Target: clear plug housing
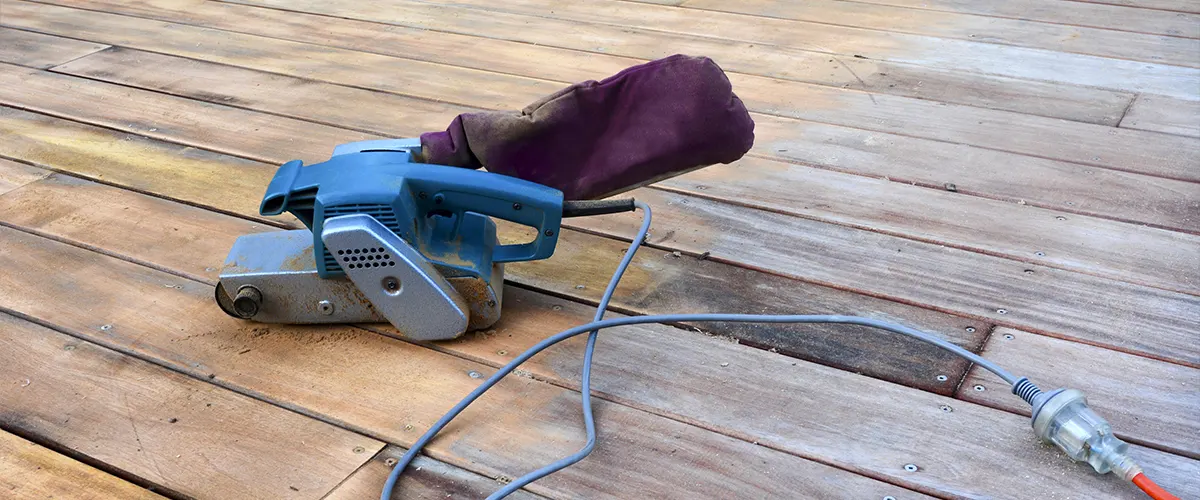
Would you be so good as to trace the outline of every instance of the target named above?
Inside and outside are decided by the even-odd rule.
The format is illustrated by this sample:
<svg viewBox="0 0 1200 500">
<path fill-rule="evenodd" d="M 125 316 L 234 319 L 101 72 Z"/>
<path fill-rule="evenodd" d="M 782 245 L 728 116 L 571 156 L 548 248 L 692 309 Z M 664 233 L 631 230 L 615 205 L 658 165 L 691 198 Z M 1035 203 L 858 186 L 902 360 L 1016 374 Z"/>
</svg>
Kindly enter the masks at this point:
<svg viewBox="0 0 1200 500">
<path fill-rule="evenodd" d="M 1129 445 L 1113 435 L 1111 425 L 1090 408 L 1083 392 L 1073 389 L 1059 389 L 1046 393 L 1041 393 L 1032 397 L 1033 414 L 1032 423 L 1036 435 L 1043 440 L 1060 448 L 1073 460 L 1088 463 L 1100 474 L 1111 472 L 1130 480 L 1141 470 L 1128 454 Z"/>
</svg>

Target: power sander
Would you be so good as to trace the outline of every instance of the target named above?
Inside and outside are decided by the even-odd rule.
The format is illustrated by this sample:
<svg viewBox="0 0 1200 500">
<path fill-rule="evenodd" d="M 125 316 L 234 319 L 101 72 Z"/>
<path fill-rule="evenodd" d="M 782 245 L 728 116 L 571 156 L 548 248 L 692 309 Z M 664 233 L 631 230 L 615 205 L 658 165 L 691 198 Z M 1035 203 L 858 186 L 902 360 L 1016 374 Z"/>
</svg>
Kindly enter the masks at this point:
<svg viewBox="0 0 1200 500">
<path fill-rule="evenodd" d="M 389 322 L 408 338 L 425 341 L 453 339 L 470 330 L 491 327 L 501 316 L 505 263 L 549 258 L 555 249 L 562 217 L 634 210 L 633 200 L 595 200 L 710 164 L 734 162 L 747 152 L 753 143 L 753 122 L 720 68 L 708 58 L 677 55 L 628 69 L 605 80 L 576 83 L 517 112 L 479 112 L 459 114 L 445 131 L 426 133 L 417 138 L 366 141 L 336 146 L 330 159 L 310 166 L 294 160 L 279 167 L 262 200 L 259 213 L 268 217 L 288 212 L 302 222 L 307 229 L 245 235 L 236 240 L 221 271 L 215 300 L 227 314 L 255 322 L 304 324 Z M 532 228 L 532 240 L 522 244 L 498 244 L 496 218 Z"/>
<path fill-rule="evenodd" d="M 555 250 L 563 208 L 563 194 L 559 190 L 505 175 L 455 167 L 422 164 L 412 161 L 421 147 L 419 139 L 354 142 L 336 147 L 329 161 L 307 166 L 297 160 L 282 165 L 270 183 L 259 210 L 262 215 L 293 214 L 308 229 L 248 234 L 237 239 L 221 271 L 215 298 L 223 310 L 235 317 L 267 323 L 342 323 L 389 322 L 408 338 L 427 341 L 453 339 L 468 330 L 491 327 L 501 316 L 504 263 L 548 258 Z M 520 244 L 499 245 L 494 217 L 534 228 L 534 240 Z"/>
</svg>

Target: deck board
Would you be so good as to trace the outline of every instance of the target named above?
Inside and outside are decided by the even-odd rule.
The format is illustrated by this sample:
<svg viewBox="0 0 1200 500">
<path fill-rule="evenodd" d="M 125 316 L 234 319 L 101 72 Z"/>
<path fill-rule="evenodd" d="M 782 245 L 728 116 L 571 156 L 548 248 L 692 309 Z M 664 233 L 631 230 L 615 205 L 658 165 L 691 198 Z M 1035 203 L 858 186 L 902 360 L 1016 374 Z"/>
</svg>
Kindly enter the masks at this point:
<svg viewBox="0 0 1200 500">
<path fill-rule="evenodd" d="M 437 416 L 493 370 L 550 333 L 586 321 L 637 224 L 635 215 L 573 220 L 563 227 L 554 259 L 508 265 L 504 321 L 485 331 L 437 344 L 407 342 L 387 325 L 300 327 L 250 324 L 223 316 L 210 299 L 226 251 L 238 234 L 300 227 L 294 217 L 259 217 L 258 198 L 279 162 L 324 160 L 336 143 L 441 130 L 458 112 L 518 108 L 570 82 L 601 78 L 633 64 L 675 53 L 711 56 L 721 65 L 756 120 L 756 146 L 744 160 L 682 175 L 629 193 L 655 207 L 655 227 L 611 304 L 610 315 L 682 312 L 856 313 L 926 329 L 1049 387 L 1082 388 L 1154 479 L 1183 498 L 1200 497 L 1200 430 L 1192 417 L 1200 408 L 1200 131 L 1200 10 L 1184 0 L 850 0 L 716 2 L 708 0 L 392 0 L 370 5 L 348 0 L 7 0 L 0 18 L 0 274 L 0 379 L 28 383 L 0 384 L 0 425 L 55 468 L 31 472 L 35 488 L 55 488 L 76 471 L 89 481 L 173 497 L 367 498 L 376 496 L 392 462 Z M 594 386 L 602 442 L 591 458 L 522 490 L 523 498 L 734 497 L 907 498 L 1140 498 L 1134 487 L 1070 462 L 1029 434 L 1028 410 L 991 375 L 934 348 L 858 327 L 686 324 L 617 328 L 601 336 Z M 402 484 L 404 498 L 474 498 L 581 445 L 579 378 L 583 338 L 575 338 L 535 358 L 436 439 Z M 500 223 L 502 240 L 527 238 L 528 230 Z M 218 401 L 224 414 L 197 404 Z"/>
<path fill-rule="evenodd" d="M 1200 38 L 1200 16 L 1173 12 L 1138 9 L 1126 6 L 1107 5 L 1063 0 L 1011 0 L 1000 2 L 985 0 L 853 0 L 858 3 L 903 7 L 1013 19 L 1026 20 L 1074 26 L 1082 26 L 1112 30 L 1195 38 Z M 773 6 L 782 4 L 777 0 L 748 0 L 735 5 Z M 687 7 L 699 7 L 712 2 L 694 0 L 681 3 Z"/>
<path fill-rule="evenodd" d="M 383 446 L 378 441 L 325 424 L 76 338 L 0 313 L 0 336 L 3 349 L 2 378 L 10 383 L 0 384 L 0 425 L 80 453 L 176 494 L 209 498 L 257 497 L 262 498 L 316 498 L 326 493 Z M 118 344 L 126 332 L 120 318 L 95 313 L 111 298 L 98 296 L 92 307 L 76 312 L 85 321 L 75 327 L 96 332 L 92 338 L 107 337 L 106 342 Z M 12 229 L 3 229 L 2 246 L 8 247 L 17 237 Z M 110 286 L 106 283 L 85 284 L 88 275 L 77 275 L 77 287 Z M 9 275 L 2 281 L 7 289 L 19 276 Z M 16 306 L 8 299 L 0 307 Z M 11 287 L 3 295 L 13 297 Z"/>
<path fill-rule="evenodd" d="M 151 500 L 164 498 L 156 494 L 12 434 L 0 430 L 0 490 L 6 498 L 13 500 L 53 498 L 67 500 L 105 500 L 116 498 L 135 500 Z"/>
</svg>

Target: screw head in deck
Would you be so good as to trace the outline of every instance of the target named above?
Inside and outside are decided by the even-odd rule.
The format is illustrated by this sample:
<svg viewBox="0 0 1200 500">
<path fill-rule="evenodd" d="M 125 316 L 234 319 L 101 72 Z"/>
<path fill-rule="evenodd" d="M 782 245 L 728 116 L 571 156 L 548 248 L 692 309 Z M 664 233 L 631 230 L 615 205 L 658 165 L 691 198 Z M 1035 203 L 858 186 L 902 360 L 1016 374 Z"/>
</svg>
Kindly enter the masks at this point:
<svg viewBox="0 0 1200 500">
<path fill-rule="evenodd" d="M 936 378 L 938 381 L 943 382 L 947 381 L 948 379 L 949 378 L 945 375 L 937 375 Z"/>
<path fill-rule="evenodd" d="M 320 313 L 324 315 L 332 315 L 335 309 L 334 305 L 328 300 L 320 300 L 318 304 L 317 308 Z"/>
<path fill-rule="evenodd" d="M 973 389 L 977 392 L 982 392 L 986 390 L 986 388 L 982 385 L 980 385 L 976 384 L 978 385 L 974 385 Z"/>
<path fill-rule="evenodd" d="M 904 468 L 905 471 L 910 472 L 916 472 L 920 469 L 917 465 L 913 464 L 909 463 L 911 464 L 905 464 L 903 468 Z"/>
</svg>

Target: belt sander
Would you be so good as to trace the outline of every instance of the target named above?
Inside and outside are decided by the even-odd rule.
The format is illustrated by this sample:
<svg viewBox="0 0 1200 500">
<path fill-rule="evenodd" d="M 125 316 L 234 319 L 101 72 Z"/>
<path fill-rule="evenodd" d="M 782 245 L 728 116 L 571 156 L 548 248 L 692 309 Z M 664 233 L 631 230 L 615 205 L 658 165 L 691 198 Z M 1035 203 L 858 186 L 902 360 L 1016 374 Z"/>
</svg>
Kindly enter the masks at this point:
<svg viewBox="0 0 1200 500">
<path fill-rule="evenodd" d="M 731 162 L 741 157 L 753 143 L 753 122 L 720 69 L 708 58 L 674 56 L 620 72 L 611 78 L 572 85 L 517 112 L 483 112 L 458 115 L 447 130 L 423 134 L 420 138 L 368 141 L 337 146 L 328 161 L 310 165 L 295 160 L 279 167 L 260 204 L 261 215 L 292 214 L 307 229 L 244 235 L 235 242 L 221 272 L 215 300 L 225 312 L 238 318 L 268 323 L 340 323 L 389 322 L 405 336 L 417 340 L 446 340 L 496 323 L 502 310 L 504 263 L 549 258 L 555 249 L 561 217 L 633 210 L 632 200 L 591 201 L 709 164 Z M 530 227 L 531 239 L 523 244 L 498 244 L 495 218 Z"/>
</svg>

